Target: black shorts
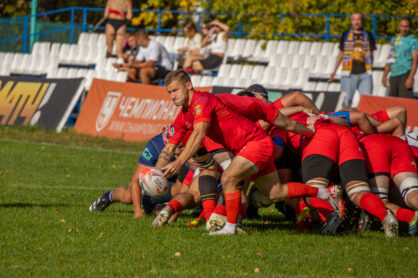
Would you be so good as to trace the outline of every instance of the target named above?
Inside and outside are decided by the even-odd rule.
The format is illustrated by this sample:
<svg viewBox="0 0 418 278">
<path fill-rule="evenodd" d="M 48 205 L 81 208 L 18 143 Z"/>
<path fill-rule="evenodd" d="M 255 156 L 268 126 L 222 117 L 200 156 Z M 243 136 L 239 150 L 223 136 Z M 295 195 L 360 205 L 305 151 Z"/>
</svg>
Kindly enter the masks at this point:
<svg viewBox="0 0 418 278">
<path fill-rule="evenodd" d="M 116 30 L 114 31 L 118 31 L 118 29 L 125 25 L 125 20 L 113 19 L 109 19 L 108 17 L 107 22 L 107 24 L 109 24 Z"/>
<path fill-rule="evenodd" d="M 211 54 L 205 59 L 201 60 L 201 63 L 204 69 L 213 69 L 218 67 L 222 64 L 223 58 L 223 57 L 217 55 Z"/>
<path fill-rule="evenodd" d="M 302 170 L 303 182 L 305 183 L 314 178 L 325 178 L 331 181 L 332 174 L 335 164 L 333 160 L 327 157 L 322 155 L 318 155 L 314 154 L 315 155 L 310 155 L 305 158 L 302 163 Z"/>
<path fill-rule="evenodd" d="M 164 79 L 166 75 L 171 71 L 167 69 L 164 67 L 160 66 L 156 66 L 154 67 L 155 73 L 154 80 L 157 79 Z"/>
</svg>

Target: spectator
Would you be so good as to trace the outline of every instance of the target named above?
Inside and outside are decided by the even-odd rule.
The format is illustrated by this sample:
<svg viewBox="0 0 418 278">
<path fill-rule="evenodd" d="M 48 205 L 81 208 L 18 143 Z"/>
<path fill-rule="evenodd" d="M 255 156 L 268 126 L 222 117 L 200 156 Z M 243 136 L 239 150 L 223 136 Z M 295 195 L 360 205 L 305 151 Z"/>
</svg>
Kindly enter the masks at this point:
<svg viewBox="0 0 418 278">
<path fill-rule="evenodd" d="M 341 91 L 346 93 L 347 95 L 344 100 L 344 106 L 349 108 L 352 104 L 352 100 L 356 89 L 362 94 L 371 94 L 372 90 L 372 75 L 371 75 L 373 60 L 373 52 L 376 48 L 374 39 L 371 33 L 363 30 L 363 14 L 356 12 L 351 15 L 351 22 L 352 28 L 342 34 L 339 47 L 340 51 L 337 57 L 335 67 L 333 73 L 331 74 L 330 81 L 334 80 L 338 67 L 342 61 Z"/>
<path fill-rule="evenodd" d="M 202 47 L 205 47 L 207 45 L 210 52 L 208 57 L 202 59 L 199 56 L 198 59 L 186 59 L 184 66 L 185 69 L 191 67 L 193 71 L 201 71 L 205 69 L 213 69 L 219 67 L 222 63 L 222 61 L 226 51 L 229 32 L 229 26 L 216 19 L 208 25 L 210 30 L 208 35 L 202 42 Z"/>
<path fill-rule="evenodd" d="M 125 64 L 124 66 L 128 71 L 128 81 L 136 82 L 138 76 L 143 84 L 149 84 L 153 80 L 159 79 L 163 79 L 173 68 L 173 64 L 165 47 L 160 43 L 154 40 L 150 39 L 145 31 L 138 31 L 135 35 L 136 42 L 140 47 L 139 51 L 134 62 L 130 64 Z"/>
<path fill-rule="evenodd" d="M 134 33 L 130 33 L 127 39 L 124 44 L 123 52 L 123 56 L 124 64 L 131 64 L 134 62 L 139 50 L 139 45 L 138 47 L 135 37 Z M 123 70 L 123 64 L 115 63 L 114 62 L 113 66 L 120 70 Z"/>
<path fill-rule="evenodd" d="M 132 20 L 132 4 L 130 0 L 108 0 L 105 8 L 104 17 L 107 18 L 106 28 L 105 32 L 106 36 L 107 50 L 106 57 L 110 57 L 112 53 L 113 45 L 116 35 L 116 51 L 118 59 L 118 63 L 123 64 L 123 43 L 126 36 L 126 25 L 125 20 Z"/>
<path fill-rule="evenodd" d="M 417 69 L 418 55 L 418 39 L 412 34 L 410 34 L 410 28 L 411 22 L 409 18 L 405 17 L 400 20 L 398 27 L 401 33 L 392 38 L 390 43 L 391 48 L 387 62 L 385 66 L 384 72 L 382 80 L 383 86 L 387 87 L 388 84 L 387 79 L 389 71 L 391 72 L 389 80 L 389 96 L 396 97 L 413 98 L 412 90 L 414 81 L 414 76 Z"/>
<path fill-rule="evenodd" d="M 185 55 L 190 52 L 192 51 L 199 50 L 201 46 L 202 36 L 197 30 L 196 25 L 192 22 L 188 22 L 184 27 L 184 32 L 186 33 L 187 37 L 186 45 L 178 50 L 179 54 L 179 65 L 183 65 Z"/>
</svg>

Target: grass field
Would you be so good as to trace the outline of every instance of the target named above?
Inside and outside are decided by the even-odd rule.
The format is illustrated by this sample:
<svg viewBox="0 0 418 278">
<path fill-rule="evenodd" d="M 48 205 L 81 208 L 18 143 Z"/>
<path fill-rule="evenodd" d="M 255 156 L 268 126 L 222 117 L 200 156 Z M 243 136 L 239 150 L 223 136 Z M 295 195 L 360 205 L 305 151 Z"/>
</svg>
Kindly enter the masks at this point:
<svg viewBox="0 0 418 278">
<path fill-rule="evenodd" d="M 2 127 L 0 131 L 0 277 L 19 277 L 26 276 L 49 277 L 277 277 L 417 277 L 418 239 L 407 237 L 386 240 L 382 232 L 370 232 L 332 237 L 309 233 L 299 233 L 295 231 L 294 224 L 281 221 L 269 215 L 263 220 L 244 221 L 244 228 L 249 234 L 230 237 L 207 237 L 203 227 L 191 228 L 185 226 L 191 216 L 185 211 L 177 222 L 161 229 L 151 228 L 152 218 L 137 220 L 132 219 L 132 207 L 116 203 L 103 213 L 89 213 L 88 207 L 100 194 L 117 186 L 128 184 L 139 153 L 144 145 L 77 135 L 70 131 L 58 134 L 32 129 L 14 129 Z"/>
</svg>

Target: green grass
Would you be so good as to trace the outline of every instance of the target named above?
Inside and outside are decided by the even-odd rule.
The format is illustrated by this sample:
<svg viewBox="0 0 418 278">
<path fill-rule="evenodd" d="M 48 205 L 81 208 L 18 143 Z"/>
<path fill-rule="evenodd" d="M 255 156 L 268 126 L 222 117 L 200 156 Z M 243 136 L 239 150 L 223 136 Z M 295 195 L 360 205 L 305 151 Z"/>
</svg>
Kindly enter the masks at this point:
<svg viewBox="0 0 418 278">
<path fill-rule="evenodd" d="M 418 242 L 416 238 L 403 237 L 389 240 L 380 232 L 370 232 L 332 237 L 296 232 L 293 224 L 281 221 L 271 216 L 268 222 L 261 220 L 244 221 L 244 229 L 250 234 L 230 237 L 207 237 L 203 227 L 191 228 L 185 225 L 191 218 L 187 212 L 183 213 L 177 222 L 161 229 L 152 229 L 151 224 L 152 218 L 133 220 L 131 206 L 115 204 L 103 213 L 89 213 L 88 206 L 102 193 L 117 186 L 128 184 L 140 150 L 144 145 L 79 136 L 71 131 L 58 134 L 32 129 L 0 128 L 0 277 L 19 277 L 26 276 L 49 277 L 238 277 L 246 276 L 253 277 L 417 277 L 416 263 Z M 257 267 L 261 272 L 255 273 Z"/>
</svg>

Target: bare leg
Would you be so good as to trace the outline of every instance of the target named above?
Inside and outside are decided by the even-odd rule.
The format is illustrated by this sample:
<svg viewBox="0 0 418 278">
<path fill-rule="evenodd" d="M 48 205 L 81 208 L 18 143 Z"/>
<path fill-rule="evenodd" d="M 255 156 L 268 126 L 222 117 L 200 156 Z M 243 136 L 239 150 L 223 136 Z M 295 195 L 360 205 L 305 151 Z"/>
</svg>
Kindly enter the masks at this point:
<svg viewBox="0 0 418 278">
<path fill-rule="evenodd" d="M 404 172 L 398 174 L 393 177 L 394 182 L 400 190 L 403 197 L 408 207 L 409 207 L 414 210 L 418 210 L 418 190 L 414 190 L 413 188 L 414 186 L 418 186 L 418 177 L 417 173 L 409 172 Z"/>
<path fill-rule="evenodd" d="M 154 78 L 155 74 L 155 70 L 153 68 L 149 67 L 147 68 L 142 68 L 140 72 L 140 77 L 142 85 L 143 84 L 150 84 L 151 80 Z"/>
<path fill-rule="evenodd" d="M 126 36 L 126 26 L 122 26 L 117 30 L 116 37 L 116 49 L 117 57 L 121 59 L 123 59 L 123 43 Z"/>
<path fill-rule="evenodd" d="M 114 39 L 115 35 L 115 31 L 114 27 L 110 24 L 106 24 L 105 34 L 106 36 L 107 54 L 107 56 L 111 54 L 112 52 Z"/>
<path fill-rule="evenodd" d="M 126 204 L 132 204 L 131 191 L 129 187 L 120 187 L 116 189 L 115 189 L 112 194 L 112 200 L 115 202 L 120 202 Z"/>
<path fill-rule="evenodd" d="M 193 70 L 196 71 L 200 71 L 204 70 L 204 69 L 200 61 L 193 61 L 192 66 Z"/>
</svg>

